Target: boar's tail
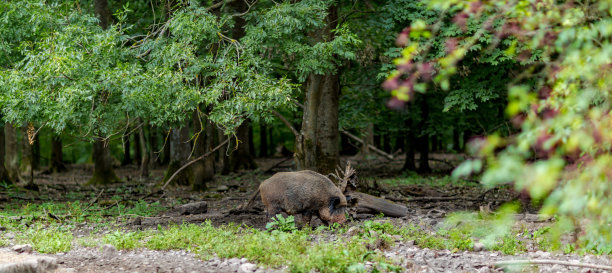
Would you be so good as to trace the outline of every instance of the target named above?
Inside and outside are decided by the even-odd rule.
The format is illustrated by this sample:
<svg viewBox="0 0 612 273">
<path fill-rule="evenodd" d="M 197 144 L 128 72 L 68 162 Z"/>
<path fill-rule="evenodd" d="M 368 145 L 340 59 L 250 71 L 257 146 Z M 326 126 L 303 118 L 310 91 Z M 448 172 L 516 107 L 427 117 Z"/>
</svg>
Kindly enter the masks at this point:
<svg viewBox="0 0 612 273">
<path fill-rule="evenodd" d="M 245 210 L 251 207 L 252 205 L 256 199 L 260 194 L 259 188 L 250 198 L 248 202 L 242 205 L 239 209 L 240 210 Z"/>
</svg>

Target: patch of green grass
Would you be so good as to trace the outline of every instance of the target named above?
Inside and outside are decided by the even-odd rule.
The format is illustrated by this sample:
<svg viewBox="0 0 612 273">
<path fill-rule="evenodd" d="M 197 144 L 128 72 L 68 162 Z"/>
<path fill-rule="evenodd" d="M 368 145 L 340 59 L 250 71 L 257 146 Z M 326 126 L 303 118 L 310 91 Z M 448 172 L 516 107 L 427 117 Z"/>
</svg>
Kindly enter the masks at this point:
<svg viewBox="0 0 612 273">
<path fill-rule="evenodd" d="M 102 242 L 106 244 L 110 244 L 114 246 L 118 249 L 121 250 L 121 249 L 130 250 L 138 248 L 142 248 L 144 245 L 143 239 L 146 237 L 146 233 L 141 231 L 128 232 L 124 232 L 117 230 L 102 237 Z"/>
<path fill-rule="evenodd" d="M 388 262 L 378 253 L 369 253 L 366 240 L 356 236 L 348 238 L 342 237 L 332 242 L 312 242 L 310 238 L 313 231 L 309 229 L 297 230 L 290 232 L 269 232 L 230 224 L 217 228 L 213 227 L 210 220 L 201 225 L 189 225 L 173 226 L 166 228 L 159 228 L 157 232 L 151 232 L 145 241 L 144 246 L 154 250 L 185 249 L 195 253 L 206 259 L 215 254 L 220 258 L 242 257 L 272 267 L 287 265 L 291 272 L 309 272 L 313 270 L 324 272 L 346 271 L 350 266 L 367 261 L 376 262 Z"/>
<path fill-rule="evenodd" d="M 71 248 L 73 237 L 69 229 L 64 227 L 55 225 L 49 226 L 38 225 L 27 229 L 20 233 L 16 239 L 18 242 L 32 245 L 33 250 L 43 253 L 49 253 L 68 252 Z"/>
</svg>

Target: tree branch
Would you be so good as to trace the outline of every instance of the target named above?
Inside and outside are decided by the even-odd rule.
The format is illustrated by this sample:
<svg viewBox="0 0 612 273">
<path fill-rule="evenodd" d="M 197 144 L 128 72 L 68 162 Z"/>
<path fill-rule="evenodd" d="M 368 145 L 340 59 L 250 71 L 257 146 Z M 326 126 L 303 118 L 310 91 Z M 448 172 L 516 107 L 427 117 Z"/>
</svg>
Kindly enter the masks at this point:
<svg viewBox="0 0 612 273">
<path fill-rule="evenodd" d="M 295 136 L 297 137 L 299 134 L 299 133 L 286 118 L 276 111 L 274 110 L 269 111 L 276 116 L 288 127 L 289 127 L 294 135 Z"/>
<path fill-rule="evenodd" d="M 166 182 L 161 188 L 162 191 L 180 172 L 192 164 L 210 155 L 228 143 L 230 138 L 228 138 L 222 142 L 217 146 L 210 151 L 199 157 L 192 160 L 184 165 L 176 171 L 174 173 Z"/>
<path fill-rule="evenodd" d="M 393 160 L 394 158 L 393 156 L 381 150 L 370 144 L 368 144 L 369 149 L 371 149 L 375 152 L 385 157 L 390 160 Z M 349 137 L 362 144 L 363 144 L 363 140 L 352 134 L 346 131 L 342 130 L 341 132 Z"/>
</svg>

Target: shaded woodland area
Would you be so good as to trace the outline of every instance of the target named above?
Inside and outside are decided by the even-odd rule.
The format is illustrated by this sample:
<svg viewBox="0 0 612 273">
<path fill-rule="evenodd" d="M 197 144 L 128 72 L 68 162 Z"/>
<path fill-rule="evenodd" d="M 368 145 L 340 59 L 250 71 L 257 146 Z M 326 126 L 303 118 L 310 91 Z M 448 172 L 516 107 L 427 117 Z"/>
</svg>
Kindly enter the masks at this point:
<svg viewBox="0 0 612 273">
<path fill-rule="evenodd" d="M 0 253 L 38 253 L 78 272 L 121 271 L 169 272 L 218 271 L 259 272 L 401 272 L 536 270 L 555 272 L 576 267 L 610 271 L 612 207 L 612 147 L 611 87 L 612 77 L 612 1 L 335 0 L 16 0 L 0 3 Z M 168 261 L 166 269 L 151 261 Z"/>
</svg>

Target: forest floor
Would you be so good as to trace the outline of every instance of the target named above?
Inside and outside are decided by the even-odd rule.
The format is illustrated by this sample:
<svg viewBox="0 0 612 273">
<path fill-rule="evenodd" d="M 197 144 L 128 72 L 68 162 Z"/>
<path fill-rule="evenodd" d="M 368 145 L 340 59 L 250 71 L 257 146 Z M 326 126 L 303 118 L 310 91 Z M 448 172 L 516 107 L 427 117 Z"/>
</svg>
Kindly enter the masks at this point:
<svg viewBox="0 0 612 273">
<path fill-rule="evenodd" d="M 411 213 L 401 218 L 391 218 L 351 209 L 348 224 L 328 227 L 317 220 L 313 221 L 313 227 L 296 230 L 291 222 L 276 219 L 276 228 L 266 229 L 265 213 L 261 202 L 256 202 L 251 210 L 240 212 L 232 211 L 251 197 L 260 182 L 275 172 L 291 169 L 291 159 L 269 158 L 258 160 L 260 169 L 217 177 L 206 192 L 193 192 L 184 186 L 170 187 L 164 191 L 152 191 L 163 175 L 163 169 L 155 169 L 150 178 L 142 181 L 136 178 L 137 166 L 119 167 L 116 172 L 126 183 L 100 187 L 83 185 L 89 179 L 92 167 L 87 165 L 70 166 L 70 172 L 50 175 L 37 174 L 34 179 L 41 191 L 33 192 L 5 185 L 0 192 L 0 265 L 4 254 L 23 252 L 22 243 L 33 247 L 33 255 L 53 258 L 59 267 L 55 272 L 281 272 L 285 271 L 312 272 L 344 271 L 361 272 L 395 271 L 406 272 L 502 272 L 506 271 L 531 272 L 612 272 L 594 268 L 563 265 L 559 263 L 611 266 L 610 256 L 562 251 L 572 248 L 567 235 L 559 241 L 547 233 L 553 219 L 539 217 L 532 206 L 509 216 L 516 221 L 510 230 L 487 244 L 488 235 L 501 232 L 496 227 L 477 220 L 482 218 L 501 219 L 494 211 L 517 195 L 507 188 L 484 189 L 475 181 L 454 181 L 444 174 L 461 159 L 456 155 L 433 154 L 432 167 L 440 173 L 424 176 L 401 172 L 402 160 L 352 160 L 360 178 L 360 190 L 406 205 Z M 207 212 L 183 215 L 179 205 L 206 201 Z M 525 259 L 553 262 L 549 264 L 507 267 L 495 263 Z"/>
</svg>

